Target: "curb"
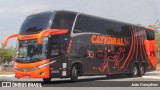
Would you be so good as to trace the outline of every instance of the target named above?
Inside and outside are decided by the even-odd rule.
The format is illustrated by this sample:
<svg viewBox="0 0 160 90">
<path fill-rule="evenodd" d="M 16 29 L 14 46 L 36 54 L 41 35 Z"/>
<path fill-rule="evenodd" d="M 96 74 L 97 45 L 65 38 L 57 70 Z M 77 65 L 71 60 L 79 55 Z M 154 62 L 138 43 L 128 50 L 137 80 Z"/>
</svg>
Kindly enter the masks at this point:
<svg viewBox="0 0 160 90">
<path fill-rule="evenodd" d="M 153 74 L 151 73 L 156 74 L 154 73 L 159 74 L 160 72 L 160 71 L 153 71 L 149 72 L 145 72 L 148 73 Z"/>
<path fill-rule="evenodd" d="M 16 75 L 12 74 L 10 75 L 0 75 L 0 77 L 14 77 Z"/>
<path fill-rule="evenodd" d="M 142 78 L 146 78 L 153 79 L 160 79 L 160 76 L 142 76 Z"/>
</svg>

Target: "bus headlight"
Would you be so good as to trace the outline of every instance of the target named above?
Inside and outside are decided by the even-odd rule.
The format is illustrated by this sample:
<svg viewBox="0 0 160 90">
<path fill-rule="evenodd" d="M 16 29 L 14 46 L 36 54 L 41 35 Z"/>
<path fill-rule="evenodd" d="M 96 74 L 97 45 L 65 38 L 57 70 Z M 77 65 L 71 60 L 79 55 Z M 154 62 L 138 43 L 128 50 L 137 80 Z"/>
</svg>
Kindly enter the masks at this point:
<svg viewBox="0 0 160 90">
<path fill-rule="evenodd" d="M 38 69 L 46 67 L 48 64 L 49 66 L 49 63 L 45 63 L 47 64 L 44 64 L 37 66 Z"/>
<path fill-rule="evenodd" d="M 43 68 L 49 65 L 50 64 L 52 64 L 56 62 L 57 61 L 51 61 L 51 62 L 44 64 L 38 66 L 35 68 L 41 69 L 39 68 Z"/>
</svg>

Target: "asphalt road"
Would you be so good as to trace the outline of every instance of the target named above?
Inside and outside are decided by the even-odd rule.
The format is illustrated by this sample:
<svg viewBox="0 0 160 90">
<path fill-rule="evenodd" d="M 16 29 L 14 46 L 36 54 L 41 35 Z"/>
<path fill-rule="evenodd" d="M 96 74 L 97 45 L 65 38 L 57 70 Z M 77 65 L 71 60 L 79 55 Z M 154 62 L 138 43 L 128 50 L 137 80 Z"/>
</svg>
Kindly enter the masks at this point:
<svg viewBox="0 0 160 90">
<path fill-rule="evenodd" d="M 147 86 L 140 86 L 142 85 L 136 86 L 136 85 L 141 83 L 146 85 L 146 84 L 150 85 L 148 84 L 158 85 L 159 88 L 160 86 L 160 72 L 153 72 L 149 73 L 146 73 L 144 76 L 140 77 L 134 77 L 134 78 L 129 76 L 123 75 L 116 75 L 111 78 L 107 78 L 106 76 L 87 76 L 79 77 L 79 80 L 76 82 L 71 82 L 69 78 L 65 79 L 51 79 L 53 80 L 49 83 L 43 83 L 42 79 L 17 79 L 13 77 L 0 77 L 0 81 L 5 81 L 9 82 L 10 81 L 14 82 L 19 81 L 23 83 L 25 82 L 30 83 L 41 83 L 41 86 L 44 87 L 149 87 Z M 154 86 L 152 87 L 156 87 L 158 86 Z M 132 85 L 134 84 L 135 86 Z"/>
<path fill-rule="evenodd" d="M 2 83 L 1 81 L 9 82 L 11 81 L 15 82 L 17 81 L 31 83 L 41 83 L 42 85 L 42 87 L 34 88 L 29 88 L 32 90 L 129 90 L 159 90 L 160 88 L 160 87 L 135 87 L 134 88 L 130 85 L 133 83 L 144 83 L 142 84 L 149 83 L 158 84 L 158 86 L 160 86 L 160 72 L 154 72 L 150 73 L 146 73 L 143 77 L 138 77 L 132 78 L 134 77 L 119 76 L 115 76 L 110 79 L 106 78 L 106 76 L 88 76 L 80 77 L 78 82 L 71 82 L 70 79 L 51 79 L 53 80 L 49 83 L 44 83 L 43 84 L 42 79 L 17 79 L 13 77 L 4 77 L 6 76 L 0 77 L 0 83 Z M 28 88 L 4 88 L 0 87 L 0 90 L 23 90 L 28 90 Z"/>
</svg>

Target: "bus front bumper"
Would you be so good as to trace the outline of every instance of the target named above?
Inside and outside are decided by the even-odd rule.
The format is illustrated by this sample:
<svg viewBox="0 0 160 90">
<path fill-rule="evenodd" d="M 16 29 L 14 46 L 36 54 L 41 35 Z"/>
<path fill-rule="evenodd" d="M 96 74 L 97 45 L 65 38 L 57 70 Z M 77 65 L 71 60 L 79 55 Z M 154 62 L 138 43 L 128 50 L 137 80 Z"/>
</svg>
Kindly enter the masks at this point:
<svg viewBox="0 0 160 90">
<path fill-rule="evenodd" d="M 27 68 L 26 71 L 22 71 L 15 69 L 14 70 L 16 79 L 17 78 L 49 78 L 49 66 L 46 66 L 46 67 L 39 69 L 37 69 L 33 71 L 27 71 Z"/>
<path fill-rule="evenodd" d="M 49 78 L 50 75 L 49 70 L 50 66 L 49 65 L 49 59 L 47 60 L 40 61 L 33 63 L 25 63 L 27 64 L 23 63 L 24 64 L 15 62 L 14 69 L 16 79 L 17 78 Z"/>
</svg>

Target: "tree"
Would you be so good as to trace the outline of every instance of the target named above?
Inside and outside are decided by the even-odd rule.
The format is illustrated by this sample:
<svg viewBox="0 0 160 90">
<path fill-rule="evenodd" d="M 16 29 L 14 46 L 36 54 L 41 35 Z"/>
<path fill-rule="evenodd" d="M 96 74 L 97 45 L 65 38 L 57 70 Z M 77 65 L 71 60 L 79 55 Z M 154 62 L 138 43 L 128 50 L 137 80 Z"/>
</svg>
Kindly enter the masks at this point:
<svg viewBox="0 0 160 90">
<path fill-rule="evenodd" d="M 157 53 L 157 58 L 159 64 L 160 62 L 160 32 L 159 34 L 158 30 L 155 30 L 156 39 L 156 43 Z"/>
<path fill-rule="evenodd" d="M 7 48 L 6 49 L 4 48 L 0 48 L 0 63 L 10 62 L 11 61 L 14 56 L 15 58 L 16 52 L 15 48 L 11 47 Z"/>
</svg>

